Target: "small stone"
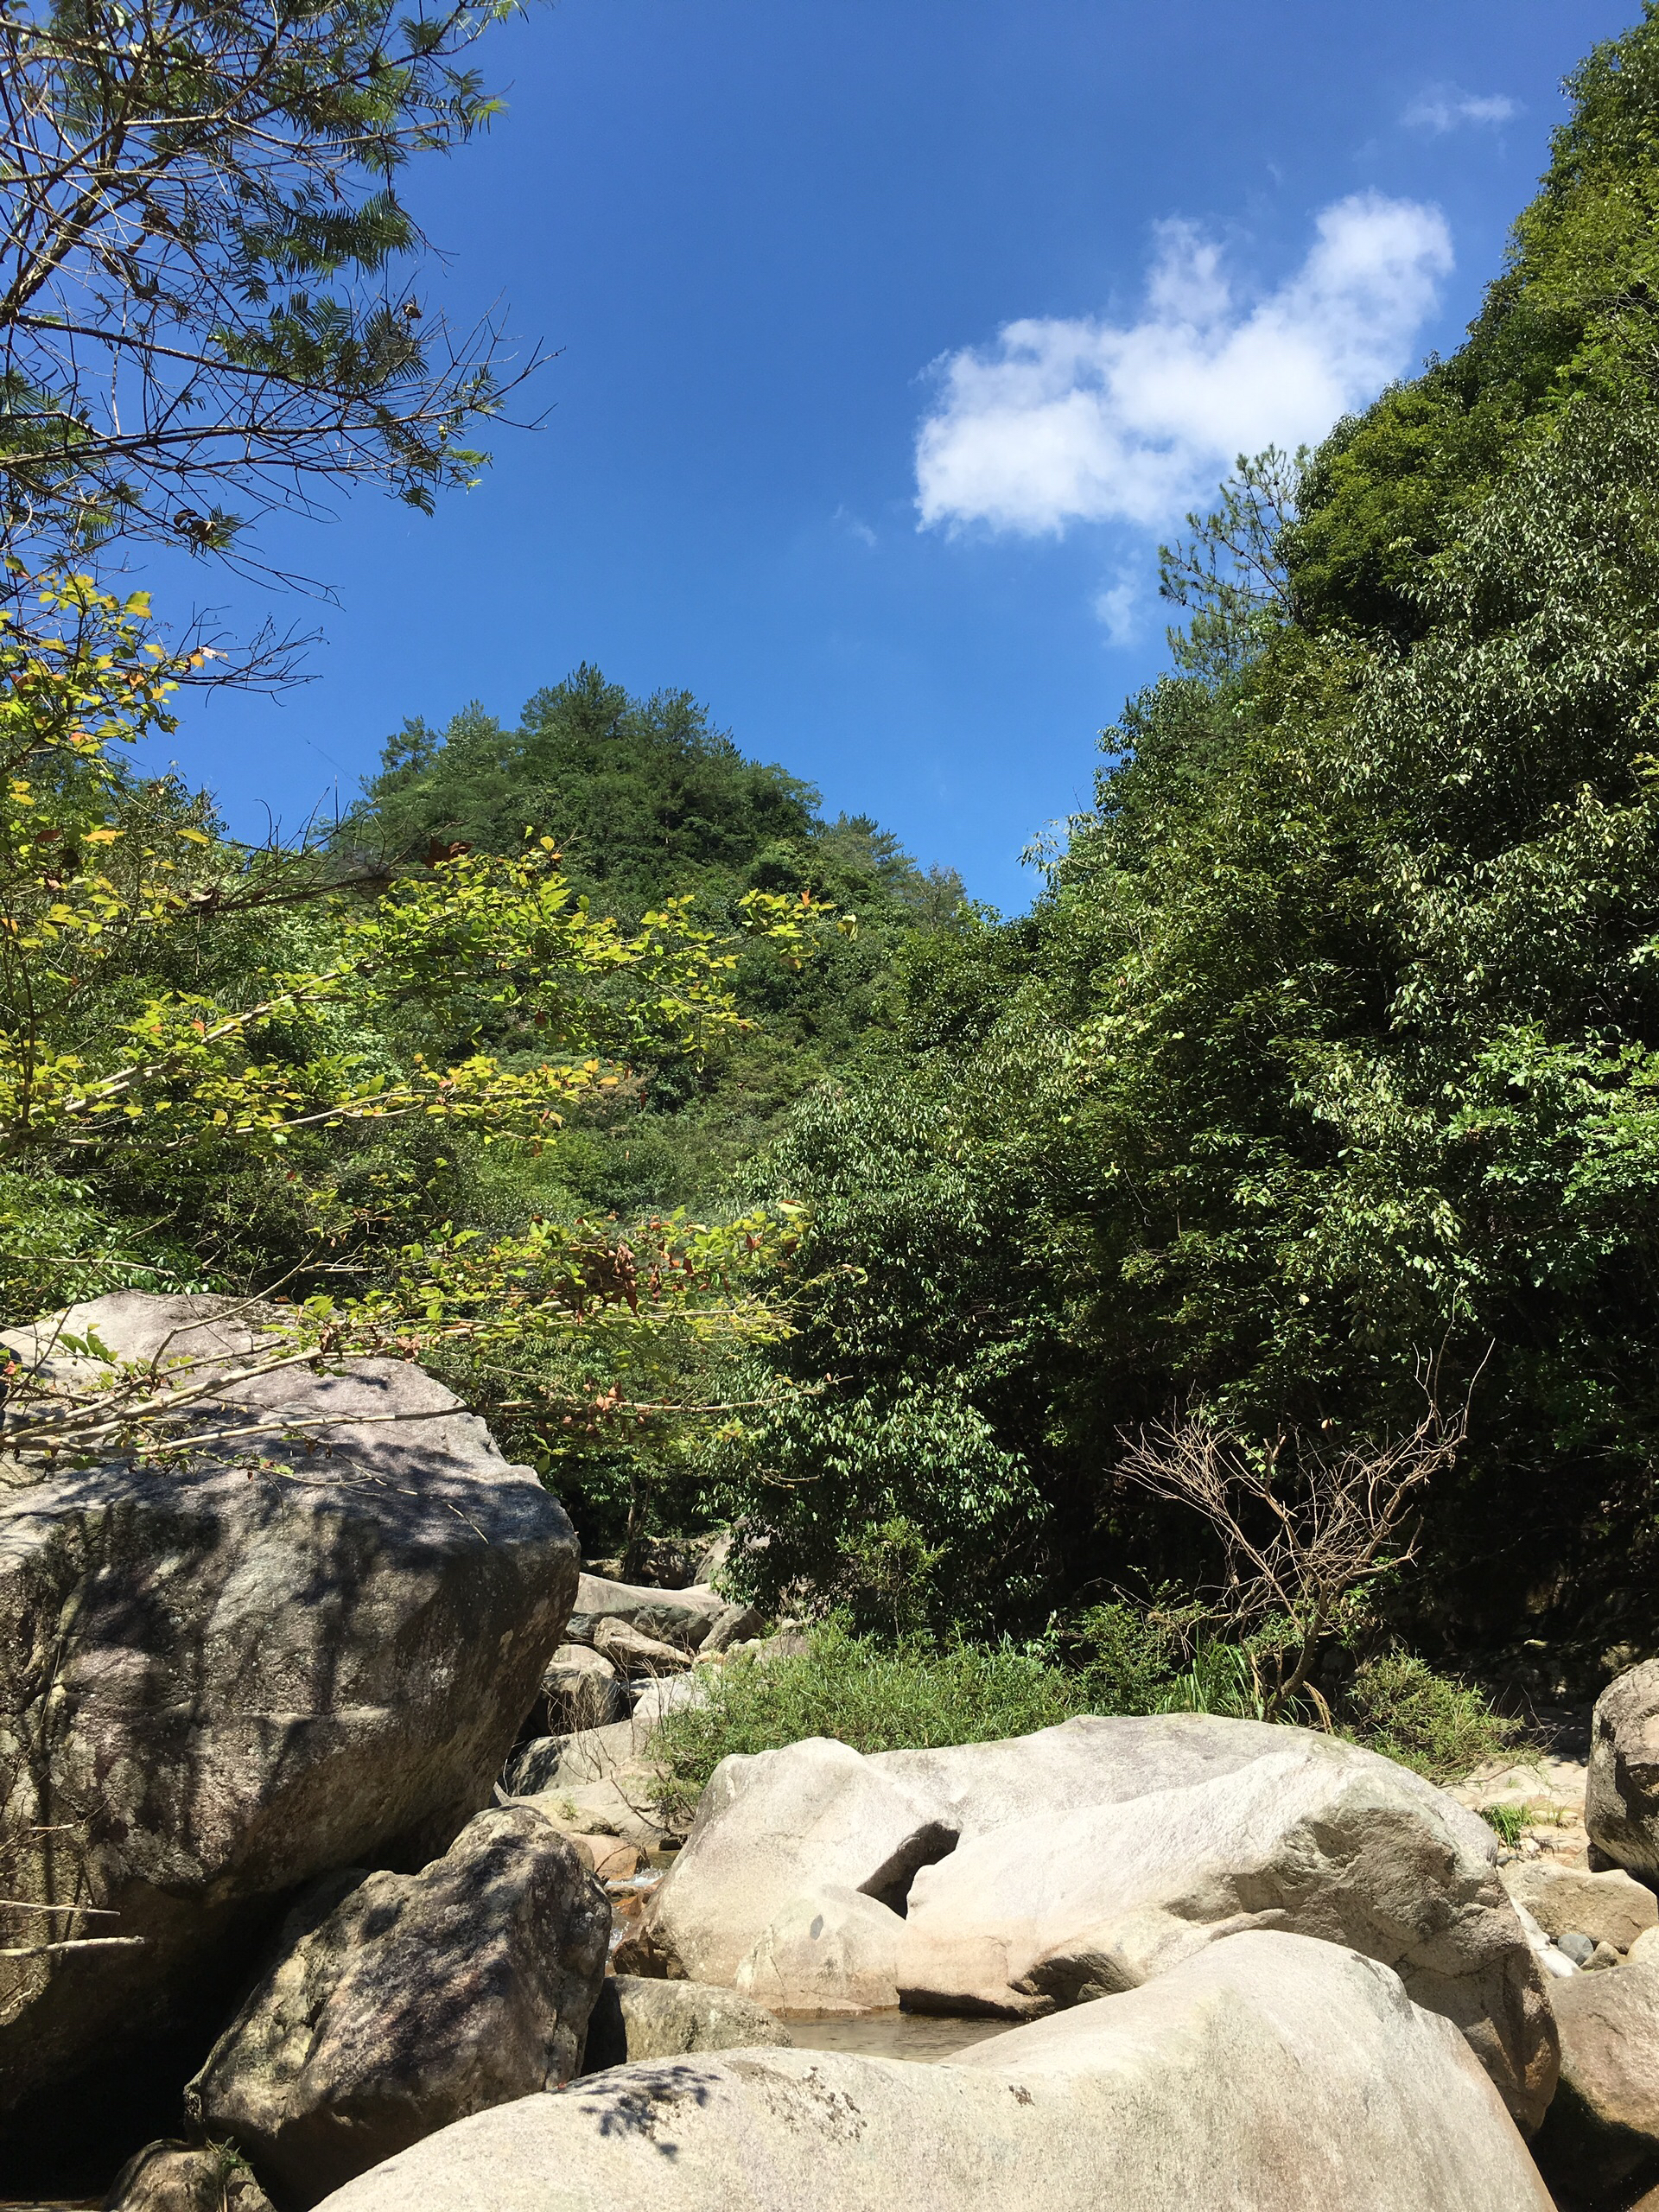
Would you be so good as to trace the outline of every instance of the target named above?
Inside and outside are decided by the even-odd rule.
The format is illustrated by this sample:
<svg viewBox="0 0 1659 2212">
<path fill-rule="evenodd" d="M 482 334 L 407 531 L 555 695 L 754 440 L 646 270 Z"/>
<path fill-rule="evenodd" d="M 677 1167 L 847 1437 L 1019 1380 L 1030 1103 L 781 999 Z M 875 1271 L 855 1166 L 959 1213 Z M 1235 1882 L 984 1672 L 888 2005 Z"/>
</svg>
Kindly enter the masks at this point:
<svg viewBox="0 0 1659 2212">
<path fill-rule="evenodd" d="M 1556 1939 L 1557 1947 L 1577 1965 L 1585 1967 L 1594 1955 L 1596 1946 L 1587 1936 L 1577 1931 L 1566 1931 Z"/>
<path fill-rule="evenodd" d="M 629 1679 L 684 1672 L 691 1662 L 689 1652 L 661 1642 L 618 1619 L 608 1618 L 601 1622 L 594 1635 L 594 1648 L 612 1663 L 620 1674 Z"/>
<path fill-rule="evenodd" d="M 1624 1958 L 1618 1949 L 1605 1941 L 1597 1942 L 1591 1958 L 1586 1963 L 1584 1971 L 1598 1971 L 1621 1965 Z"/>
</svg>

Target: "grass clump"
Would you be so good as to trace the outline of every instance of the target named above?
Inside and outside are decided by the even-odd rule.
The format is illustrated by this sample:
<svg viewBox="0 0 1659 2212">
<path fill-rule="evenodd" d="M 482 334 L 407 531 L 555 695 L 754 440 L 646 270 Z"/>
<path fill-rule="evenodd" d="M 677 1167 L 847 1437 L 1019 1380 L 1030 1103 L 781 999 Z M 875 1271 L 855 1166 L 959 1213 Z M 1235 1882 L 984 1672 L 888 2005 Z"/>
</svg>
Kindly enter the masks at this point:
<svg viewBox="0 0 1659 2212">
<path fill-rule="evenodd" d="M 1035 1653 L 1013 1646 L 905 1642 L 891 1646 L 832 1624 L 813 1630 L 805 1652 L 757 1662 L 741 1659 L 710 1674 L 707 1701 L 667 1713 L 653 1738 L 653 1752 L 665 1773 L 660 1803 L 671 1821 L 688 1821 L 713 1770 L 723 1757 L 779 1748 L 813 1735 L 834 1738 L 862 1752 L 951 1745 L 1028 1733 L 1083 1713 L 1147 1711 L 1162 1676 L 1154 1645 L 1127 1624 L 1110 1624 L 1093 1661 L 1078 1669 L 1064 1669 Z"/>
<path fill-rule="evenodd" d="M 687 1826 L 715 1765 L 728 1754 L 753 1754 L 817 1736 L 836 1738 L 864 1753 L 988 1741 L 1030 1732 L 1084 1713 L 1106 1715 L 1194 1711 L 1259 1719 L 1262 1710 L 1259 1675 L 1246 1649 L 1210 1643 L 1181 1657 L 1159 1628 L 1127 1606 L 1099 1607 L 1085 1617 L 1073 1663 L 1063 1665 L 1039 1649 L 912 1640 L 889 1644 L 833 1623 L 814 1629 L 803 1652 L 760 1662 L 741 1657 L 709 1673 L 705 1700 L 667 1713 L 653 1737 L 653 1754 L 664 1775 L 658 1802 L 671 1825 Z M 1391 1654 L 1360 1666 L 1343 1701 L 1338 1732 L 1440 1783 L 1465 1772 L 1511 1742 L 1519 1725 L 1494 1714 L 1479 1692 L 1433 1673 L 1420 1658 Z M 1316 1713 L 1286 1716 L 1318 1726 Z"/>
<path fill-rule="evenodd" d="M 1480 1690 L 1433 1671 L 1423 1660 L 1407 1653 L 1389 1653 L 1370 1659 L 1358 1667 L 1342 1700 L 1342 1733 L 1439 1783 L 1455 1779 L 1512 1745 L 1522 1724 L 1495 1713 Z"/>
<path fill-rule="evenodd" d="M 1496 1804 L 1480 1808 L 1482 1817 L 1495 1831 L 1505 1845 L 1512 1849 L 1518 1846 L 1524 1830 L 1529 1823 L 1525 1807 L 1510 1804 Z"/>
</svg>

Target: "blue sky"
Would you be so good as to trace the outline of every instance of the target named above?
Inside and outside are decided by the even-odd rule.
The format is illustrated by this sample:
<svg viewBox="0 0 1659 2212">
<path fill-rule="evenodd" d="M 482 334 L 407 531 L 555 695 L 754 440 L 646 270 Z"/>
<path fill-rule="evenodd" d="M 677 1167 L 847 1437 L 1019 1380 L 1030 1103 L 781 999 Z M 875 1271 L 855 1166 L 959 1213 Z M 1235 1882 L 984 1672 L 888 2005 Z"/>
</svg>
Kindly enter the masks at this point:
<svg viewBox="0 0 1659 2212">
<path fill-rule="evenodd" d="M 497 34 L 483 52 L 511 106 L 486 141 L 409 172 L 415 205 L 449 262 L 437 288 L 455 315 L 506 302 L 510 330 L 558 353 L 537 381 L 543 427 L 497 434 L 493 469 L 429 520 L 363 494 L 326 526 L 288 526 L 266 539 L 271 556 L 334 586 L 338 605 L 278 600 L 182 560 L 149 567 L 159 613 L 209 606 L 245 632 L 268 613 L 327 632 L 297 692 L 194 702 L 166 751 L 245 834 L 348 799 L 405 715 L 439 722 L 474 697 L 502 717 L 585 658 L 635 690 L 690 688 L 744 748 L 819 784 L 829 810 L 873 812 L 925 861 L 957 865 L 975 894 L 1011 910 L 1032 894 L 1020 850 L 1046 823 L 1089 802 L 1099 729 L 1165 659 L 1153 549 L 1233 448 L 1321 432 L 1335 411 L 1457 341 L 1545 160 L 1565 71 L 1635 14 L 1634 0 L 1400 0 L 1385 10 L 1308 0 L 561 0 Z"/>
</svg>

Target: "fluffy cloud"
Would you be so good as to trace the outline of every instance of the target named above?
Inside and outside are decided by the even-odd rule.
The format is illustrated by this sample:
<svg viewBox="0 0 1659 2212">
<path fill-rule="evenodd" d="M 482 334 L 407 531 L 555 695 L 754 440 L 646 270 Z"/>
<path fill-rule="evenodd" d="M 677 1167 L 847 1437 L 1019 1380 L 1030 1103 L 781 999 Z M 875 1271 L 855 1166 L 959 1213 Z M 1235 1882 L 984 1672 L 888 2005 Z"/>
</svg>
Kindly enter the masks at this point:
<svg viewBox="0 0 1659 2212">
<path fill-rule="evenodd" d="M 1316 239 L 1303 265 L 1279 290 L 1251 305 L 1236 298 L 1217 245 L 1184 221 L 1161 225 L 1143 315 L 1127 327 L 1096 320 L 1026 319 L 1005 326 L 993 347 L 955 353 L 938 364 L 938 402 L 919 429 L 915 456 L 921 522 L 954 529 L 970 523 L 1032 535 L 1056 532 L 1073 519 L 1163 527 L 1207 492 L 1237 453 L 1313 439 L 1403 368 L 1452 257 L 1446 223 L 1435 207 L 1367 194 L 1343 200 L 1318 216 Z"/>
<path fill-rule="evenodd" d="M 1405 111 L 1401 120 L 1408 126 L 1444 134 L 1464 124 L 1493 127 L 1515 119 L 1523 111 L 1521 104 L 1504 95 L 1472 95 L 1443 88 L 1422 93 Z"/>
</svg>

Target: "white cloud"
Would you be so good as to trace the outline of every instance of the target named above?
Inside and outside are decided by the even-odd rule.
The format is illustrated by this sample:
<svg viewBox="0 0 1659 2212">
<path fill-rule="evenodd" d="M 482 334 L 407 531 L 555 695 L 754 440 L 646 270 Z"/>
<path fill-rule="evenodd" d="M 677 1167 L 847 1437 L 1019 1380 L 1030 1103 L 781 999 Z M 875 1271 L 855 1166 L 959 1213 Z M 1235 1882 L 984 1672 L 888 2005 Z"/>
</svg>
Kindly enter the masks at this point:
<svg viewBox="0 0 1659 2212">
<path fill-rule="evenodd" d="M 1408 127 L 1425 129 L 1438 135 L 1446 133 L 1465 123 L 1482 126 L 1497 126 L 1518 118 L 1524 111 L 1522 104 L 1503 94 L 1482 95 L 1464 94 L 1453 88 L 1440 87 L 1422 93 L 1406 109 L 1401 119 Z"/>
<path fill-rule="evenodd" d="M 924 526 L 976 524 L 1033 535 L 1059 531 L 1071 520 L 1117 520 L 1154 529 L 1166 524 L 1205 493 L 1237 453 L 1313 439 L 1403 368 L 1452 257 L 1448 229 L 1438 208 L 1368 194 L 1343 200 L 1319 214 L 1316 239 L 1302 267 L 1273 295 L 1249 306 L 1235 298 L 1217 245 L 1185 221 L 1161 224 L 1142 318 L 1127 327 L 1096 320 L 1027 319 L 1005 325 L 993 347 L 961 350 L 938 363 L 940 397 L 917 435 L 918 505 Z"/>
<path fill-rule="evenodd" d="M 1128 571 L 1120 571 L 1109 584 L 1103 587 L 1096 594 L 1093 604 L 1094 613 L 1107 633 L 1108 643 L 1116 647 L 1129 643 L 1136 634 L 1143 595 L 1139 577 Z"/>
<path fill-rule="evenodd" d="M 831 524 L 866 547 L 874 547 L 878 541 L 875 531 L 843 504 L 837 507 L 831 518 Z"/>
</svg>

